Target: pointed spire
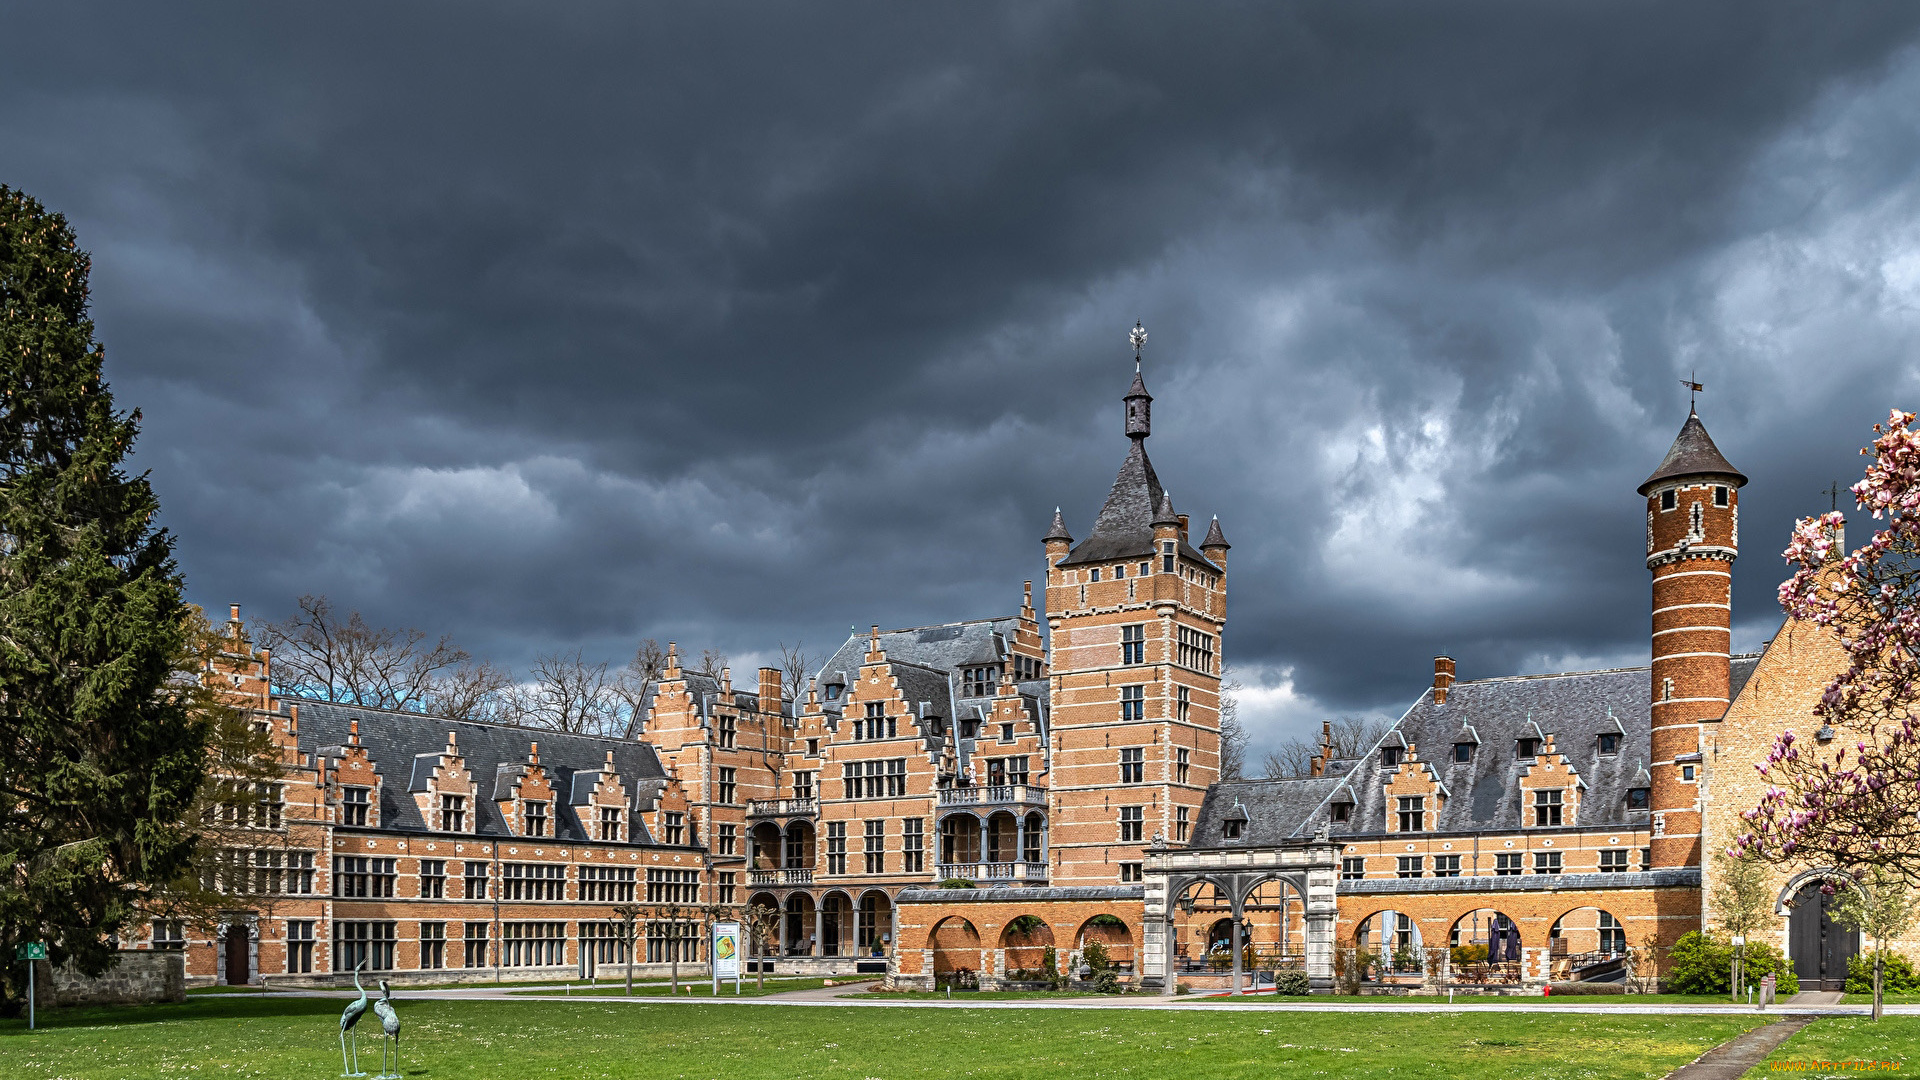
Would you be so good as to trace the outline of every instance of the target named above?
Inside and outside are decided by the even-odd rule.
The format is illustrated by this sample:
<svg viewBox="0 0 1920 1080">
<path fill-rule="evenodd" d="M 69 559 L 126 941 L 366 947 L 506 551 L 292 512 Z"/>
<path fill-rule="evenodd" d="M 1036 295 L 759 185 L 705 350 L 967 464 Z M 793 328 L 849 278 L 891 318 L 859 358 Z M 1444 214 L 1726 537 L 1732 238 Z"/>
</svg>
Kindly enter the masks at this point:
<svg viewBox="0 0 1920 1080">
<path fill-rule="evenodd" d="M 1209 529 L 1201 546 L 1203 551 L 1215 548 L 1227 549 L 1231 547 L 1225 539 L 1216 514 L 1212 519 Z"/>
<path fill-rule="evenodd" d="M 1143 326 L 1137 323 L 1130 333 L 1129 340 L 1135 351 L 1136 365 L 1135 377 L 1124 400 L 1126 404 L 1126 432 L 1129 438 L 1140 440 L 1150 436 L 1150 408 L 1152 399 L 1144 384 L 1141 368 L 1141 352 L 1148 336 Z"/>
<path fill-rule="evenodd" d="M 1169 526 L 1178 527 L 1180 523 L 1169 493 L 1163 490 L 1160 501 L 1153 518 L 1149 524 L 1154 527 Z"/>
<path fill-rule="evenodd" d="M 1065 524 L 1061 510 L 1057 505 L 1051 527 L 1043 538 L 1043 542 L 1050 542 L 1059 541 L 1071 544 L 1073 539 Z"/>
<path fill-rule="evenodd" d="M 1637 490 L 1645 497 L 1660 483 L 1682 477 L 1693 476 L 1722 478 L 1730 481 L 1733 487 L 1743 486 L 1748 478 L 1734 469 L 1717 448 L 1696 413 L 1690 409 L 1689 415 L 1673 444 L 1654 472 Z"/>
</svg>

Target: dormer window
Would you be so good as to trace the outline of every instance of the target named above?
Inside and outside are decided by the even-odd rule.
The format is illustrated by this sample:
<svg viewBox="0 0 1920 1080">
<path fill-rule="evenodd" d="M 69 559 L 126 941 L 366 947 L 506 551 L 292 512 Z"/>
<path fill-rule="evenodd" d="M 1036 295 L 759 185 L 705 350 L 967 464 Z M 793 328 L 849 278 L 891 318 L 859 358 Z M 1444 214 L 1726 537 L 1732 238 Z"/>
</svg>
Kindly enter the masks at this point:
<svg viewBox="0 0 1920 1080">
<path fill-rule="evenodd" d="M 1633 788 L 1627 792 L 1627 809 L 1631 811 L 1644 811 L 1649 808 L 1650 796 L 1650 788 Z"/>
<path fill-rule="evenodd" d="M 970 739 L 975 738 L 977 734 L 977 721 L 972 719 L 964 719 L 960 721 L 959 730 L 959 734 L 961 738 Z"/>
<path fill-rule="evenodd" d="M 843 689 L 842 685 L 837 683 L 830 683 L 826 685 L 826 691 L 825 696 L 827 700 L 837 700 L 840 696 Z"/>
<path fill-rule="evenodd" d="M 1470 743 L 1456 743 L 1453 748 L 1453 760 L 1457 763 L 1466 763 L 1471 761 L 1473 756 L 1474 744 Z"/>
<path fill-rule="evenodd" d="M 1527 759 L 1537 757 L 1539 740 L 1531 737 L 1518 739 L 1516 743 L 1516 758 Z"/>
<path fill-rule="evenodd" d="M 1599 753 L 1603 755 L 1612 755 L 1618 753 L 1621 736 L 1617 733 L 1603 733 L 1599 735 L 1598 748 Z"/>
<path fill-rule="evenodd" d="M 602 807 L 599 812 L 598 839 L 604 842 L 617 842 L 621 839 L 622 811 L 616 807 Z M 677 841 L 668 840 L 669 844 Z"/>
<path fill-rule="evenodd" d="M 1331 805 L 1331 820 L 1335 822 L 1350 822 L 1353 804 L 1348 802 L 1338 802 Z"/>
<path fill-rule="evenodd" d="M 1398 800 L 1398 832 L 1416 832 L 1424 830 L 1424 796 L 1400 796 Z"/>
<path fill-rule="evenodd" d="M 440 799 L 441 830 L 451 832 L 464 832 L 465 796 L 461 795 L 443 794 Z"/>
<path fill-rule="evenodd" d="M 523 834 L 532 837 L 543 837 L 548 835 L 548 803 L 543 801 L 524 801 L 522 814 L 523 826 Z"/>
<path fill-rule="evenodd" d="M 362 787 L 343 787 L 342 792 L 342 824 L 349 826 L 369 826 L 371 788 Z"/>
<path fill-rule="evenodd" d="M 1234 840 L 1241 838 L 1244 822 L 1236 819 L 1223 822 L 1223 839 Z"/>
<path fill-rule="evenodd" d="M 1383 767 L 1396 767 L 1403 761 L 1404 747 L 1381 747 L 1381 763 Z"/>
</svg>

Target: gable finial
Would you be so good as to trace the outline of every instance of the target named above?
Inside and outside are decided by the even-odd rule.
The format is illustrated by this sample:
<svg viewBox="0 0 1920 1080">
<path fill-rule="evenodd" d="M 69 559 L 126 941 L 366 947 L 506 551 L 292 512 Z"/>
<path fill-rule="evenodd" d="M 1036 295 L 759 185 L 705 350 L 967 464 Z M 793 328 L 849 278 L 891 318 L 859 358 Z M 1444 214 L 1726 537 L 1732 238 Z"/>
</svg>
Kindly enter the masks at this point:
<svg viewBox="0 0 1920 1080">
<path fill-rule="evenodd" d="M 1135 352 L 1136 364 L 1136 372 L 1140 372 L 1143 349 L 1148 337 L 1143 325 L 1136 319 L 1136 324 L 1129 334 L 1129 342 Z"/>
</svg>

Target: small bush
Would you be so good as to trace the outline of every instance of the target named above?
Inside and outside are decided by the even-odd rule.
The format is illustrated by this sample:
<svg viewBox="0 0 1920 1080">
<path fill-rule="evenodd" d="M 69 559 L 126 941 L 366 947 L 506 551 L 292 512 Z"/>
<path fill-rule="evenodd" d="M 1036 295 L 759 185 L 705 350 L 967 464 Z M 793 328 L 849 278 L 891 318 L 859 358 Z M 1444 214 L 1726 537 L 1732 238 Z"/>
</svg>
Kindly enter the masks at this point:
<svg viewBox="0 0 1920 1080">
<path fill-rule="evenodd" d="M 1186 983 L 1177 983 L 1175 991 L 1176 995 L 1187 995 L 1191 994 L 1192 990 L 1191 986 Z"/>
<path fill-rule="evenodd" d="M 972 880 L 957 877 L 945 879 L 939 883 L 939 888 L 946 889 L 972 889 L 977 887 Z"/>
<path fill-rule="evenodd" d="M 1400 972 L 1406 972 L 1420 970 L 1420 964 L 1418 954 L 1409 946 L 1402 945 L 1394 951 L 1392 959 L 1393 970 Z"/>
<path fill-rule="evenodd" d="M 1666 979 L 1666 990 L 1678 994 L 1729 994 L 1734 949 L 1730 942 L 1714 939 L 1695 931 L 1682 936 L 1670 952 L 1671 967 Z M 1745 981 L 1756 986 L 1768 973 L 1776 976 L 1776 993 L 1781 999 L 1799 992 L 1798 980 L 1791 966 L 1774 945 L 1750 940 L 1745 947 Z"/>
<path fill-rule="evenodd" d="M 1484 944 L 1478 945 L 1456 946 L 1450 948 L 1452 964 L 1461 967 L 1487 962 L 1488 946 Z"/>
<path fill-rule="evenodd" d="M 978 990 L 978 974 L 971 969 L 960 967 L 947 972 L 936 975 L 935 983 L 937 987 L 946 986 L 961 990 Z"/>
<path fill-rule="evenodd" d="M 1910 959 L 1899 953 L 1887 952 L 1882 973 L 1882 994 L 1899 994 L 1920 991 L 1920 974 L 1916 974 Z M 1852 994 L 1872 994 L 1874 953 L 1870 951 L 1856 954 L 1849 959 L 1845 992 Z"/>
<path fill-rule="evenodd" d="M 1112 967 L 1108 953 L 1103 944 L 1097 941 L 1089 941 L 1083 951 L 1082 957 L 1088 968 L 1090 982 L 1096 992 L 1106 994 L 1120 992 L 1118 973 Z"/>
<path fill-rule="evenodd" d="M 1625 983 L 1612 982 L 1564 981 L 1550 983 L 1550 996 L 1591 996 L 1620 995 L 1626 993 Z"/>
<path fill-rule="evenodd" d="M 1277 971 L 1274 976 L 1275 991 L 1276 995 L 1289 996 L 1298 996 L 1310 994 L 1311 986 L 1307 972 L 1295 969 Z"/>
</svg>

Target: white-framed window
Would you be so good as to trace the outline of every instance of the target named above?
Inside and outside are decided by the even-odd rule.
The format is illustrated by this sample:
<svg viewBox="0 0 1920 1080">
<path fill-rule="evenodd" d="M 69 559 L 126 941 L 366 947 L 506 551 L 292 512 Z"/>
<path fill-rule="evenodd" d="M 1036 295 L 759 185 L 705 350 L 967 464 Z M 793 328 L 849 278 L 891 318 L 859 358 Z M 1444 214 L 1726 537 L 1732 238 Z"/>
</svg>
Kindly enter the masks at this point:
<svg viewBox="0 0 1920 1080">
<path fill-rule="evenodd" d="M 1119 779 L 1122 784 L 1138 784 L 1144 782 L 1144 747 L 1120 748 L 1119 755 Z"/>
<path fill-rule="evenodd" d="M 1144 654 L 1145 624 L 1128 624 L 1121 627 L 1122 636 L 1121 641 L 1122 656 L 1121 661 L 1123 665 L 1137 665 L 1145 663 Z"/>
<path fill-rule="evenodd" d="M 1119 808 L 1119 842 L 1139 842 L 1143 840 L 1144 820 L 1144 806 L 1124 806 Z"/>
</svg>

